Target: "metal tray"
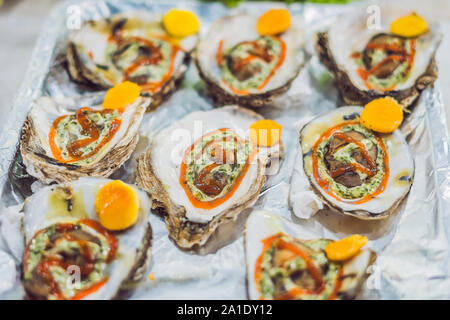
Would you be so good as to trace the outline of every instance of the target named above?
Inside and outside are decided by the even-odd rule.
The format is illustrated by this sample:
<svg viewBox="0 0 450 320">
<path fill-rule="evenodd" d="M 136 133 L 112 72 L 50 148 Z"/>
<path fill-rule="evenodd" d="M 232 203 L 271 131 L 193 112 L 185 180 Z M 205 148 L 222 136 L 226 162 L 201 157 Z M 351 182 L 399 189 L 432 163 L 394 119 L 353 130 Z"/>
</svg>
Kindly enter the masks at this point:
<svg viewBox="0 0 450 320">
<path fill-rule="evenodd" d="M 286 155 L 278 175 L 270 177 L 255 207 L 270 211 L 301 224 L 321 236 L 336 238 L 356 232 L 370 237 L 370 245 L 379 255 L 359 298 L 404 299 L 413 298 L 450 299 L 449 237 L 450 233 L 450 198 L 449 141 L 438 81 L 424 92 L 401 128 L 410 145 L 416 165 L 415 181 L 408 197 L 397 214 L 384 222 L 362 222 L 324 210 L 308 220 L 297 219 L 290 211 L 287 200 L 292 172 L 296 162 L 296 147 L 299 122 L 342 104 L 329 75 L 317 60 L 311 45 L 314 32 L 324 27 L 343 11 L 351 10 L 352 6 L 293 4 L 289 6 L 293 22 L 305 30 L 307 63 L 287 94 L 277 99 L 272 107 L 266 107 L 257 111 L 282 123 Z M 274 6 L 283 6 L 278 3 L 247 3 L 230 10 L 220 4 L 183 1 L 104 0 L 100 1 L 66 1 L 57 5 L 50 14 L 35 47 L 26 76 L 8 114 L 4 116 L 4 126 L 0 136 L 0 186 L 1 192 L 0 213 L 0 283 L 13 279 L 13 289 L 0 285 L 0 298 L 20 298 L 22 293 L 18 271 L 13 273 L 12 260 L 19 267 L 21 259 L 19 242 L 21 238 L 18 217 L 23 197 L 7 176 L 16 152 L 22 124 L 35 99 L 43 95 L 50 95 L 56 98 L 67 96 L 76 97 L 76 101 L 101 99 L 103 93 L 84 93 L 70 81 L 64 69 L 63 52 L 67 34 L 74 25 L 73 15 L 79 13 L 82 20 L 100 18 L 124 10 L 144 10 L 165 11 L 174 6 L 187 8 L 195 12 L 201 19 L 201 34 L 205 33 L 212 22 L 222 16 L 243 11 L 260 13 Z M 236 230 L 234 237 L 206 254 L 199 254 L 180 251 L 168 238 L 164 222 L 153 214 L 150 219 L 154 233 L 152 260 L 148 272 L 153 274 L 153 280 L 144 279 L 131 297 L 139 299 L 246 299 L 245 260 L 242 231 L 243 223 Z M 134 178 L 135 157 L 156 132 L 192 111 L 212 109 L 211 103 L 205 95 L 195 67 L 191 64 L 181 89 L 155 111 L 146 115 L 140 130 L 141 137 L 147 138 L 115 176 L 133 184 Z M 37 190 L 42 186 L 34 182 L 30 189 Z"/>
</svg>

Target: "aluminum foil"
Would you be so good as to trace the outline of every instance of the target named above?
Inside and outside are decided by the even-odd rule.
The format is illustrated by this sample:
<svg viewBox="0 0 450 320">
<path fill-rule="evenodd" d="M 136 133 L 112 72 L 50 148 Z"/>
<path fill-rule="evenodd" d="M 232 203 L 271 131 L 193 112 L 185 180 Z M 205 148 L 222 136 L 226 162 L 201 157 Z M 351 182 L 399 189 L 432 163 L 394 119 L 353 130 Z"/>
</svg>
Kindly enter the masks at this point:
<svg viewBox="0 0 450 320">
<path fill-rule="evenodd" d="M 326 28 L 341 11 L 351 10 L 351 6 L 295 4 L 289 6 L 294 24 L 305 30 L 306 51 L 309 59 L 289 91 L 274 102 L 272 106 L 257 110 L 264 116 L 275 120 L 283 125 L 282 139 L 285 145 L 285 157 L 277 175 L 270 176 L 254 208 L 267 210 L 300 224 L 319 237 L 339 238 L 356 232 L 370 237 L 369 246 L 377 252 L 378 258 L 359 297 L 369 299 L 450 299 L 449 237 L 450 233 L 450 197 L 449 140 L 439 83 L 423 92 L 419 101 L 400 129 L 407 138 L 413 154 L 416 168 L 415 179 L 409 195 L 396 214 L 384 221 L 362 221 L 323 209 L 310 219 L 300 219 L 293 215 L 288 205 L 291 177 L 295 167 L 300 165 L 297 156 L 298 131 L 300 124 L 313 116 L 341 105 L 331 77 L 319 62 L 312 48 L 312 37 L 317 30 Z M 121 11 L 144 10 L 165 11 L 173 6 L 191 9 L 201 18 L 201 34 L 205 33 L 212 22 L 225 15 L 237 12 L 250 12 L 258 14 L 280 3 L 249 3 L 230 10 L 219 4 L 171 1 L 112 1 L 67 1 L 56 6 L 49 16 L 36 45 L 26 76 L 5 120 L 0 139 L 0 187 L 1 191 L 0 214 L 0 299 L 21 298 L 23 293 L 20 283 L 20 266 L 23 249 L 23 243 L 20 228 L 20 209 L 24 200 L 14 192 L 8 177 L 8 170 L 16 150 L 22 124 L 35 99 L 42 95 L 74 97 L 75 103 L 86 99 L 77 86 L 71 83 L 62 65 L 63 50 L 68 32 L 68 15 L 79 7 L 83 20 L 98 19 Z M 234 225 L 234 235 L 230 240 L 215 239 L 217 246 L 200 253 L 180 251 L 168 237 L 164 221 L 152 214 L 150 220 L 154 233 L 151 263 L 147 272 L 151 279 L 145 278 L 137 285 L 131 299 L 246 299 L 245 258 L 243 243 L 243 226 L 248 209 Z M 141 138 L 134 154 L 113 176 L 134 184 L 135 159 L 158 131 L 195 110 L 207 110 L 212 108 L 195 68 L 192 64 L 181 89 L 155 111 L 146 115 L 140 129 Z M 87 99 L 101 99 L 104 93 L 89 95 Z M 35 182 L 31 189 L 35 191 L 42 186 Z"/>
</svg>

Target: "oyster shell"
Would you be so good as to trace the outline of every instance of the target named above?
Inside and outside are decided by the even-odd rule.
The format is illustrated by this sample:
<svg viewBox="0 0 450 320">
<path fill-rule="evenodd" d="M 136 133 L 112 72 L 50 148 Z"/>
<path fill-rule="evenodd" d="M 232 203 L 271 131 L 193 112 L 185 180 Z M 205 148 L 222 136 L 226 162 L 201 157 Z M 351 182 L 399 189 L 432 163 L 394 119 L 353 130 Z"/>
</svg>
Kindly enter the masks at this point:
<svg viewBox="0 0 450 320">
<path fill-rule="evenodd" d="M 303 167 L 312 188 L 324 204 L 342 213 L 361 219 L 385 219 L 393 212 L 409 192 L 414 179 L 414 160 L 407 143 L 401 132 L 397 130 L 390 134 L 379 134 L 363 127 L 359 122 L 359 117 L 363 107 L 345 106 L 317 117 L 303 127 L 300 133 L 300 145 L 303 161 Z"/>
<path fill-rule="evenodd" d="M 152 98 L 151 108 L 158 106 L 168 95 L 174 91 L 182 79 L 190 61 L 190 53 L 197 43 L 197 36 L 190 36 L 176 41 L 169 36 L 162 25 L 162 14 L 143 12 L 131 12 L 118 14 L 106 19 L 86 22 L 80 29 L 70 34 L 66 52 L 69 73 L 75 81 L 93 86 L 94 88 L 105 89 L 126 80 L 139 84 Z"/>
<path fill-rule="evenodd" d="M 117 112 L 108 121 L 106 115 L 90 121 L 99 130 L 108 129 L 116 121 L 120 122 L 119 127 L 115 127 L 112 137 L 101 133 L 97 140 L 86 146 L 87 149 L 94 144 L 98 145 L 92 152 L 84 151 L 87 156 L 82 156 L 80 161 L 69 161 L 62 158 L 63 150 L 59 156 L 55 155 L 51 145 L 49 136 L 55 122 L 59 118 L 65 116 L 76 119 L 77 115 L 81 108 L 77 110 L 75 102 L 68 100 L 55 100 L 49 97 L 41 97 L 34 104 L 23 125 L 20 143 L 20 149 L 24 164 L 28 173 L 47 185 L 55 181 L 59 183 L 85 176 L 108 177 L 128 159 L 136 146 L 138 138 L 138 130 L 146 109 L 150 102 L 150 98 L 140 97 L 134 102 L 126 107 L 124 112 Z M 86 134 L 80 123 L 65 128 L 61 128 L 62 132 L 67 136 L 69 140 L 61 143 L 58 147 L 65 146 L 68 150 L 71 142 L 82 141 Z M 87 112 L 93 116 L 102 112 L 102 105 L 90 108 Z M 71 150 L 75 153 L 83 149 Z"/>
<path fill-rule="evenodd" d="M 76 181 L 58 185 L 47 186 L 26 199 L 23 209 L 23 228 L 25 242 L 28 246 L 24 256 L 24 275 L 23 284 L 28 297 L 38 299 L 53 298 L 45 282 L 34 272 L 37 263 L 33 261 L 34 256 L 39 254 L 39 249 L 32 250 L 31 243 L 38 245 L 37 237 L 46 232 L 53 232 L 53 237 L 61 239 L 52 242 L 52 246 L 57 246 L 64 237 L 58 237 L 58 226 L 65 228 L 77 238 L 81 238 L 88 242 L 93 242 L 100 245 L 102 237 L 106 232 L 117 240 L 117 250 L 112 260 L 108 260 L 103 264 L 99 264 L 96 269 L 90 272 L 98 274 L 99 279 L 107 280 L 98 289 L 80 298 L 87 299 L 110 299 L 115 298 L 124 293 L 127 288 L 126 284 L 137 281 L 141 278 L 149 263 L 152 238 L 152 230 L 148 220 L 150 205 L 147 195 L 136 187 L 131 185 L 139 199 L 139 213 L 136 223 L 127 229 L 120 231 L 106 231 L 100 224 L 94 206 L 96 195 L 100 188 L 112 180 L 93 178 L 81 178 Z M 70 269 L 55 270 L 51 273 L 59 288 L 59 292 L 63 294 L 63 298 L 70 298 L 74 292 L 68 285 L 69 281 L 63 281 L 66 277 L 73 276 Z M 76 259 L 76 251 L 68 251 L 64 262 L 70 261 L 74 262 L 68 267 L 85 267 L 81 258 Z M 64 246 L 54 249 L 65 251 Z M 81 281 L 81 290 L 85 289 Z M 104 249 L 111 250 L 111 246 Z M 80 292 L 75 290 L 75 295 Z M 68 274 L 64 276 L 65 270 Z M 55 276 L 59 274 L 61 278 Z"/>
<path fill-rule="evenodd" d="M 303 245 L 310 250 L 309 243 L 313 246 L 316 253 L 316 257 L 321 257 L 325 259 L 325 264 L 328 265 L 327 271 L 327 276 L 333 276 L 333 272 L 335 273 L 334 280 L 338 276 L 342 281 L 338 289 L 334 294 L 332 291 L 336 286 L 336 281 L 329 283 L 326 279 L 324 288 L 322 292 L 304 293 L 307 299 L 354 299 L 360 291 L 364 281 L 368 278 L 367 269 L 376 261 L 376 254 L 373 250 L 362 248 L 358 254 L 346 261 L 339 263 L 334 263 L 328 260 L 325 255 L 320 249 L 332 240 L 318 238 L 318 235 L 299 224 L 294 223 L 269 212 L 263 211 L 253 211 L 248 218 L 245 228 L 245 242 L 247 277 L 247 286 L 249 299 L 254 300 L 260 299 L 263 295 L 260 289 L 262 285 L 255 280 L 256 268 L 264 248 L 263 241 L 271 237 L 275 237 L 279 236 L 289 243 Z M 304 276 L 304 272 L 300 278 L 297 278 L 299 273 L 291 272 L 290 277 L 296 278 L 294 283 L 298 285 L 302 289 L 312 285 L 311 280 L 313 280 L 311 275 Z M 274 282 L 271 277 L 269 284 Z M 319 259 L 316 263 L 324 261 Z M 271 299 L 265 296 L 264 299 Z M 322 273 L 326 268 L 322 268 Z"/>
<path fill-rule="evenodd" d="M 163 130 L 153 139 L 150 148 L 138 158 L 137 177 L 137 184 L 149 193 L 152 201 L 152 208 L 164 216 L 170 236 L 180 248 L 190 248 L 203 246 L 211 235 L 223 222 L 235 220 L 242 211 L 254 204 L 265 182 L 266 166 L 270 163 L 275 170 L 283 153 L 283 145 L 281 141 L 271 147 L 259 147 L 256 156 L 254 152 L 256 147 L 252 146 L 249 140 L 249 126 L 256 121 L 262 119 L 260 115 L 237 106 L 226 106 L 215 110 L 194 112 Z M 221 170 L 232 170 L 227 174 L 220 174 L 219 170 L 207 172 L 213 173 L 212 180 L 206 181 L 208 176 L 202 162 L 193 162 L 201 168 L 193 177 L 201 179 L 191 183 L 184 180 L 192 166 L 186 157 L 202 142 L 214 146 L 222 134 L 230 138 L 224 143 L 230 143 L 229 147 L 225 146 L 223 151 L 216 153 L 233 159 L 229 165 L 226 161 L 216 167 Z M 202 152 L 207 152 L 209 147 L 201 148 L 202 157 L 209 157 Z M 226 149 L 234 146 L 233 141 L 237 142 L 235 149 Z M 225 177 L 229 178 L 233 182 L 224 182 Z M 197 198 L 191 190 L 204 198 Z M 185 162 L 186 175 L 182 174 Z"/>
<path fill-rule="evenodd" d="M 218 19 L 211 27 L 207 35 L 199 43 L 196 50 L 195 61 L 200 76 L 205 83 L 209 94 L 217 105 L 239 104 L 243 106 L 258 107 L 269 104 L 275 97 L 280 95 L 288 90 L 292 82 L 298 74 L 304 62 L 304 55 L 302 50 L 303 40 L 303 34 L 293 26 L 279 36 L 260 36 L 256 30 L 257 16 L 241 14 Z M 238 51 L 250 43 L 257 47 L 259 51 L 251 53 L 260 59 L 253 59 L 256 63 L 251 61 L 240 68 L 234 68 L 235 62 L 240 56 L 236 52 L 236 56 L 232 53 Z M 233 90 L 233 86 L 223 79 L 223 74 L 231 74 L 230 78 L 243 88 Z M 258 78 L 264 70 L 271 71 L 264 81 Z M 284 61 L 280 60 L 283 54 L 277 46 L 285 47 Z M 223 61 L 221 68 L 218 64 L 218 55 Z M 262 68 L 257 61 L 265 61 Z M 271 47 L 269 51 L 261 49 Z M 282 63 L 277 68 L 277 61 Z M 239 69 L 238 73 L 231 71 Z M 256 83 L 256 87 L 251 83 Z"/>
<path fill-rule="evenodd" d="M 391 2 L 380 6 L 381 28 L 369 28 L 367 24 L 368 16 L 366 10 L 367 5 L 362 5 L 347 13 L 340 16 L 326 32 L 318 32 L 316 40 L 316 49 L 320 60 L 334 76 L 336 85 L 345 103 L 352 105 L 364 105 L 376 98 L 388 96 L 395 98 L 405 108 L 410 107 L 419 96 L 421 91 L 432 84 L 438 77 L 435 55 L 442 37 L 437 25 L 433 24 L 433 18 L 421 14 L 428 21 L 430 26 L 427 32 L 415 38 L 405 38 L 392 35 L 389 28 L 391 22 L 400 17 L 411 13 L 412 9 Z M 374 65 L 378 60 L 377 55 L 381 52 L 375 52 L 372 47 L 390 43 L 401 48 L 401 59 L 386 59 L 387 62 L 380 67 Z M 386 57 L 398 57 L 400 48 L 393 51 L 384 51 Z M 375 70 L 373 74 L 367 74 L 368 70 Z"/>
</svg>

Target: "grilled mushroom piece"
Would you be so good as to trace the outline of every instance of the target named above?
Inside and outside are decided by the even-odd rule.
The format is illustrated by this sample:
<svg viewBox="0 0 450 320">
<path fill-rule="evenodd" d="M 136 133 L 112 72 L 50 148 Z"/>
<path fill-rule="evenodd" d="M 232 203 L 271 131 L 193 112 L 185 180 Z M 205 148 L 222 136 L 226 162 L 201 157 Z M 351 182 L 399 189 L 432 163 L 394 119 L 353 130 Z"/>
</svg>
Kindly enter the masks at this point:
<svg viewBox="0 0 450 320">
<path fill-rule="evenodd" d="M 23 229 L 26 246 L 23 263 L 23 285 L 28 298 L 35 299 L 112 299 L 120 297 L 130 291 L 129 284 L 139 280 L 143 275 L 149 263 L 152 240 L 152 230 L 148 220 L 150 205 L 147 195 L 134 186 L 129 186 L 138 199 L 138 211 L 135 223 L 126 229 L 118 231 L 106 229 L 100 221 L 96 208 L 97 196 L 102 187 L 113 181 L 95 178 L 82 178 L 73 182 L 45 187 L 28 198 L 24 205 Z"/>
</svg>

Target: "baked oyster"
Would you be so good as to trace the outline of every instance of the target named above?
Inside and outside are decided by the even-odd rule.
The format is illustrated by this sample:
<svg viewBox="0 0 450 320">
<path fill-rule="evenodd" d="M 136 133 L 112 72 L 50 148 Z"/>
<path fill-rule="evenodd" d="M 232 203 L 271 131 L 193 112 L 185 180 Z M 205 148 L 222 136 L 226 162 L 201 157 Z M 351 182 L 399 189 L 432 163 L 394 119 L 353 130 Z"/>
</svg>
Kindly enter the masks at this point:
<svg viewBox="0 0 450 320">
<path fill-rule="evenodd" d="M 83 24 L 80 30 L 75 31 L 70 34 L 66 53 L 68 64 L 68 70 L 73 80 L 90 85 L 97 88 L 106 89 L 124 81 L 129 81 L 139 84 L 144 92 L 153 97 L 151 107 L 155 107 L 161 103 L 165 97 L 173 91 L 182 78 L 190 63 L 190 53 L 194 48 L 197 42 L 198 21 L 192 13 L 178 10 L 173 10 L 164 15 L 156 13 L 142 12 L 121 13 L 102 20 L 89 21 Z M 185 24 L 184 32 L 180 33 L 175 28 L 175 35 L 167 31 L 174 29 L 171 24 L 174 19 L 178 22 Z M 162 23 L 165 18 L 169 22 Z"/>
<path fill-rule="evenodd" d="M 227 106 L 210 111 L 198 111 L 190 114 L 163 130 L 154 138 L 148 150 L 138 158 L 137 177 L 137 184 L 149 193 L 152 201 L 152 208 L 164 216 L 170 237 L 181 248 L 197 248 L 204 245 L 213 232 L 225 222 L 235 220 L 242 211 L 254 204 L 266 180 L 266 170 L 276 170 L 283 153 L 283 145 L 280 139 L 281 127 L 271 120 L 263 120 L 260 115 L 237 106 Z M 270 138 L 264 139 L 267 134 Z"/>
<path fill-rule="evenodd" d="M 150 204 L 146 193 L 121 181 L 93 178 L 81 178 L 73 182 L 45 187 L 26 199 L 23 209 L 23 229 L 26 246 L 23 261 L 23 276 L 22 283 L 28 298 L 37 299 L 79 300 L 84 299 L 110 299 L 118 297 L 119 291 L 127 289 L 125 285 L 141 278 L 149 262 L 152 237 L 152 232 L 148 219 Z"/>
<path fill-rule="evenodd" d="M 212 25 L 207 35 L 199 43 L 196 50 L 195 60 L 197 68 L 201 77 L 205 82 L 208 92 L 216 104 L 221 105 L 236 104 L 244 106 L 257 107 L 269 104 L 275 97 L 287 91 L 303 64 L 304 58 L 302 50 L 303 38 L 302 33 L 290 24 L 289 11 L 282 9 L 268 11 L 260 17 L 247 14 L 242 14 L 221 18 Z"/>
<path fill-rule="evenodd" d="M 60 183 L 85 176 L 108 177 L 126 161 L 134 150 L 138 140 L 138 130 L 146 109 L 150 103 L 150 98 L 139 96 L 139 86 L 126 82 L 111 89 L 111 95 L 107 94 L 108 100 L 101 105 L 90 107 L 80 107 L 71 99 L 55 99 L 48 97 L 42 97 L 36 100 L 23 125 L 20 146 L 21 155 L 28 174 L 47 184 L 54 182 Z"/>
<path fill-rule="evenodd" d="M 381 133 L 373 131 L 365 126 L 367 121 L 371 124 L 384 119 L 384 114 L 376 113 L 370 113 L 361 120 L 362 107 L 352 106 L 345 106 L 319 116 L 304 126 L 300 133 L 300 146 L 302 162 L 296 165 L 302 165 L 311 187 L 323 203 L 340 212 L 361 219 L 380 219 L 387 218 L 397 207 L 409 192 L 414 179 L 414 161 L 408 145 L 400 131 L 396 130 L 391 133 Z M 385 101 L 379 101 L 378 104 L 392 108 L 393 106 Z M 374 116 L 381 119 L 369 119 Z"/>
<path fill-rule="evenodd" d="M 402 7 L 395 2 L 379 6 L 380 26 L 370 24 L 365 4 L 341 16 L 335 21 L 327 32 L 318 33 L 316 47 L 320 60 L 334 76 L 336 85 L 345 103 L 352 105 L 363 105 L 376 98 L 388 96 L 393 97 L 405 108 L 411 106 L 419 96 L 421 91 L 432 84 L 437 78 L 437 69 L 435 59 L 435 54 L 441 40 L 441 35 L 437 25 L 431 24 L 433 20 L 428 17 L 424 19 L 409 8 Z"/>
<path fill-rule="evenodd" d="M 376 259 L 376 253 L 369 249 L 361 248 L 367 243 L 367 238 L 358 235 L 354 235 L 337 241 L 317 237 L 315 234 L 296 224 L 278 216 L 264 211 L 253 211 L 247 220 L 245 232 L 245 245 L 247 268 L 247 285 L 249 299 L 254 300 L 260 299 L 269 300 L 287 300 L 308 299 L 321 300 L 352 299 L 356 297 L 368 275 L 367 270 Z"/>
</svg>

